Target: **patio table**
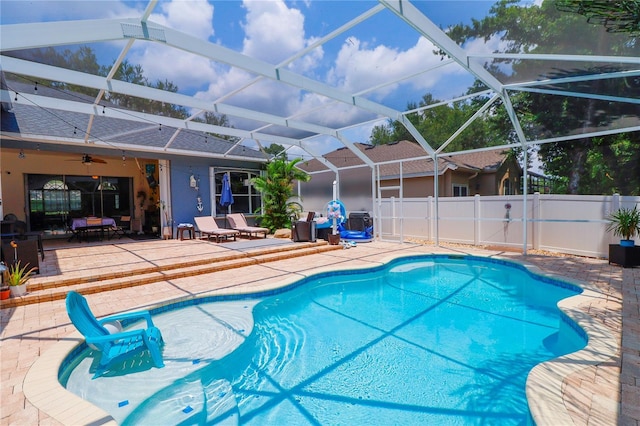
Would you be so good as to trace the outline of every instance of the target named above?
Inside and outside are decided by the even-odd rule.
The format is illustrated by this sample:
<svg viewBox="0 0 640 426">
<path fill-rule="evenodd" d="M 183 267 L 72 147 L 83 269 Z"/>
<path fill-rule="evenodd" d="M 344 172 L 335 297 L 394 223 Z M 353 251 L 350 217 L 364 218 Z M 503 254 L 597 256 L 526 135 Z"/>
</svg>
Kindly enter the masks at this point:
<svg viewBox="0 0 640 426">
<path fill-rule="evenodd" d="M 80 243 L 82 234 L 88 235 L 88 232 L 93 231 L 100 231 L 102 240 L 106 229 L 107 233 L 107 238 L 110 239 L 109 230 L 117 227 L 114 219 L 109 217 L 97 218 L 88 218 L 72 218 L 71 228 L 73 235 L 67 241 L 71 241 L 75 235 Z"/>
</svg>

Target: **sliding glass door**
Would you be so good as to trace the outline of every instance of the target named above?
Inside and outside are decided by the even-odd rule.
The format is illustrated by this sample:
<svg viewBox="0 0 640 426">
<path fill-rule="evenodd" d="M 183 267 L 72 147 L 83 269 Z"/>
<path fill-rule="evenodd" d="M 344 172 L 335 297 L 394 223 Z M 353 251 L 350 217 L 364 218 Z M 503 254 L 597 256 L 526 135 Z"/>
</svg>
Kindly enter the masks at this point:
<svg viewBox="0 0 640 426">
<path fill-rule="evenodd" d="M 122 215 L 131 216 L 133 211 L 132 188 L 132 178 L 122 177 L 53 175 L 29 174 L 27 178 L 28 218 L 31 231 L 43 231 L 47 235 L 66 234 L 70 218 L 91 216 L 102 217 L 112 217 L 118 220 Z"/>
</svg>

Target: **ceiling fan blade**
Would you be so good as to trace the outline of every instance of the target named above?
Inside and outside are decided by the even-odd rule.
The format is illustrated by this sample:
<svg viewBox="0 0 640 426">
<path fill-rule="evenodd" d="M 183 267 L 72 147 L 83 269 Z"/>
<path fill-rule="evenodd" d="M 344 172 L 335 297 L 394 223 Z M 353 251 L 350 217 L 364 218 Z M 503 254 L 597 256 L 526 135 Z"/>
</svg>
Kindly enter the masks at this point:
<svg viewBox="0 0 640 426">
<path fill-rule="evenodd" d="M 83 154 L 79 161 L 85 165 L 89 165 L 93 163 L 107 164 L 107 161 L 104 160 L 99 158 L 95 158 L 87 154 Z M 67 159 L 64 161 L 78 161 L 77 159 Z"/>
</svg>

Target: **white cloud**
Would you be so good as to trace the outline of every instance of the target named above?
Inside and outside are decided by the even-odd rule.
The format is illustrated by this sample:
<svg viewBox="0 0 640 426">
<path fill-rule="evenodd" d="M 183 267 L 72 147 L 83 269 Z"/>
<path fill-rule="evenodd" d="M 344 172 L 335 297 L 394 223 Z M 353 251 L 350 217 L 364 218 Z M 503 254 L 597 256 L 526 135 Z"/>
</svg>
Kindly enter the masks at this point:
<svg viewBox="0 0 640 426">
<path fill-rule="evenodd" d="M 350 37 L 340 50 L 335 65 L 328 74 L 328 82 L 352 93 L 384 83 L 406 77 L 421 70 L 430 68 L 440 63 L 440 57 L 433 54 L 435 46 L 425 38 L 420 37 L 415 45 L 405 50 L 394 49 L 381 45 L 370 48 L 355 37 Z M 412 78 L 409 83 L 417 91 L 425 92 L 437 85 L 443 75 L 451 75 L 453 70 L 449 69 L 437 68 L 417 77 Z M 377 100 L 381 100 L 404 82 L 400 82 L 377 90 L 375 96 Z M 453 73 L 465 74 L 461 69 Z"/>
<path fill-rule="evenodd" d="M 151 82 L 168 80 L 176 84 L 181 91 L 197 89 L 202 87 L 203 82 L 210 81 L 216 77 L 216 70 L 209 60 L 203 57 L 155 43 L 136 42 L 128 58 L 131 63 L 140 64 L 143 68 L 147 77 Z M 193 36 L 197 38 L 206 40 L 214 34 L 213 23 L 214 7 L 205 0 L 191 0 L 187 2 L 175 0 L 176 1 L 160 3 L 160 13 L 154 13 L 150 16 L 150 20 L 157 23 Z"/>
<path fill-rule="evenodd" d="M 283 1 L 246 1 L 242 4 L 247 12 L 242 27 L 245 31 L 242 52 L 247 55 L 274 64 L 278 63 L 290 57 L 314 41 L 314 39 L 306 39 L 304 31 L 304 17 L 298 9 L 289 9 Z M 246 105 L 262 111 L 287 116 L 300 109 L 305 97 L 299 94 L 298 89 L 267 80 L 262 80 L 243 92 L 234 96 L 231 101 L 234 105 Z M 250 81 L 255 77 L 241 70 L 231 69 L 223 73 L 217 72 L 208 87 L 196 96 L 206 99 L 216 99 Z M 297 72 L 313 70 L 324 53 L 320 47 L 294 62 L 289 68 Z"/>
<path fill-rule="evenodd" d="M 283 1 L 254 1 L 244 0 L 243 5 L 247 11 L 246 20 L 243 26 L 245 34 L 243 53 L 256 58 L 275 64 L 285 59 L 305 47 L 306 43 L 304 36 L 304 16 L 298 9 L 288 8 Z"/>
<path fill-rule="evenodd" d="M 334 62 L 328 62 L 326 48 L 318 48 L 288 65 L 292 71 L 322 80 L 339 89 L 352 93 L 390 81 L 402 78 L 440 63 L 440 57 L 433 54 L 435 47 L 425 38 L 417 37 L 415 43 L 406 49 L 394 48 L 382 44 L 372 45 L 351 36 L 335 55 Z M 160 44 L 137 42 L 143 48 L 135 52 L 130 61 L 141 64 L 152 81 L 159 78 L 174 82 L 182 91 L 191 89 L 199 99 L 215 100 L 256 78 L 248 72 L 212 62 L 196 55 L 166 48 Z M 243 5 L 246 14 L 240 25 L 245 32 L 241 49 L 243 54 L 274 64 L 279 63 L 313 43 L 315 39 L 306 36 L 304 27 L 305 17 L 301 10 L 290 7 L 283 1 L 254 1 L 244 0 Z M 338 128 L 347 126 L 359 119 L 372 119 L 372 114 L 348 105 L 337 103 L 330 99 L 274 81 L 263 79 L 242 92 L 226 99 L 225 103 L 287 117 L 306 111 L 315 111 L 309 114 L 318 124 Z M 161 4 L 160 13 L 152 15 L 152 20 L 203 39 L 211 39 L 214 34 L 213 21 L 214 7 L 203 1 L 189 2 L 175 1 Z M 438 68 L 408 81 L 387 86 L 367 96 L 381 102 L 402 84 L 421 95 L 442 84 L 442 76 L 456 77 L 465 74 L 459 66 Z M 367 141 L 371 126 L 351 132 L 358 142 Z M 318 111 L 321 105 L 330 105 Z M 326 141 L 317 147 L 327 146 Z"/>
<path fill-rule="evenodd" d="M 170 2 L 159 2 L 161 13 L 153 13 L 149 19 L 158 23 L 204 40 L 208 39 L 215 33 L 212 25 L 213 21 L 214 6 L 205 0 L 195 0 L 183 1 L 175 0 Z"/>
</svg>

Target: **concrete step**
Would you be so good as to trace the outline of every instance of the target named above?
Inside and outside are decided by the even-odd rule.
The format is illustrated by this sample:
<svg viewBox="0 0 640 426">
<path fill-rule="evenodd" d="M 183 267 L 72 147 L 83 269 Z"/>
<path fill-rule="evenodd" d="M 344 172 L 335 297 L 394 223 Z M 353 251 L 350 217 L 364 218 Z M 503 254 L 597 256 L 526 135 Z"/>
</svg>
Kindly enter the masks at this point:
<svg viewBox="0 0 640 426">
<path fill-rule="evenodd" d="M 74 290 L 84 294 L 89 294 L 114 290 L 121 288 L 139 286 L 161 281 L 165 281 L 217 272 L 223 270 L 240 268 L 245 266 L 304 256 L 343 248 L 338 245 L 330 245 L 323 241 L 313 243 L 298 243 L 294 245 L 287 246 L 259 248 L 242 252 L 225 253 L 207 257 L 192 259 L 161 265 L 149 266 L 145 263 L 138 268 L 128 268 L 124 270 L 120 270 L 116 267 L 82 276 L 60 276 L 34 277 L 29 281 L 26 295 L 19 297 L 13 297 L 0 301 L 0 309 L 8 308 L 30 304 L 46 302 L 54 300 L 64 299 L 69 291 Z"/>
</svg>

